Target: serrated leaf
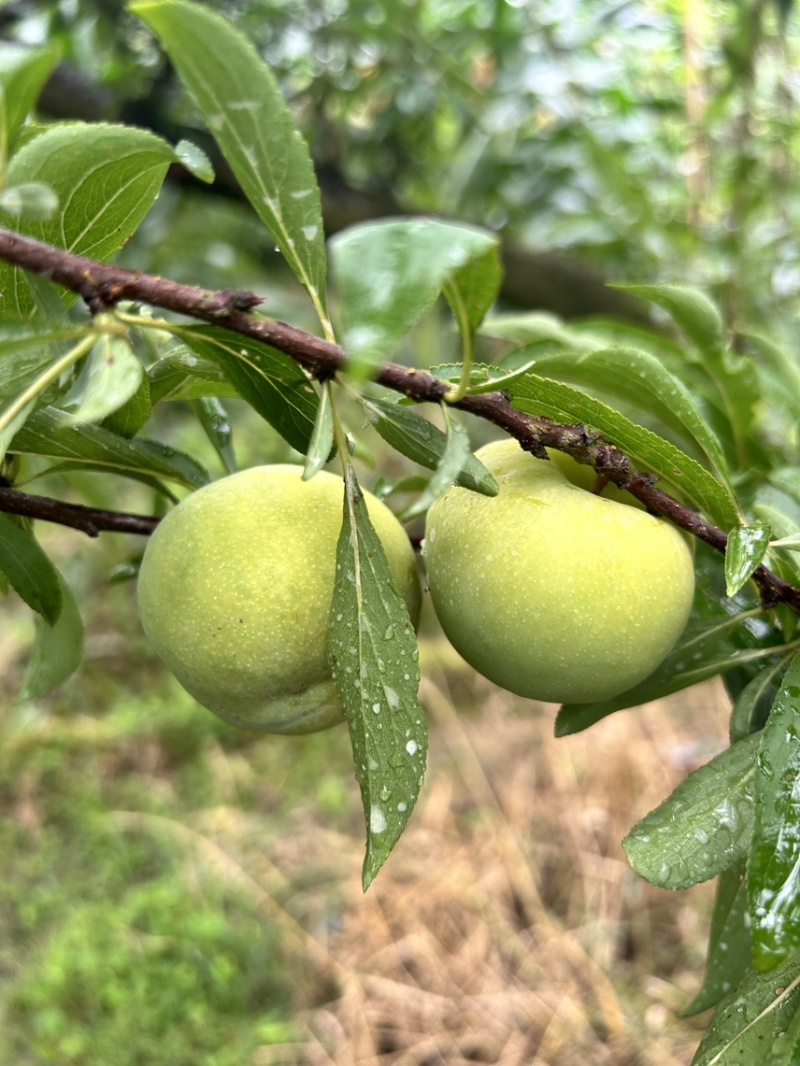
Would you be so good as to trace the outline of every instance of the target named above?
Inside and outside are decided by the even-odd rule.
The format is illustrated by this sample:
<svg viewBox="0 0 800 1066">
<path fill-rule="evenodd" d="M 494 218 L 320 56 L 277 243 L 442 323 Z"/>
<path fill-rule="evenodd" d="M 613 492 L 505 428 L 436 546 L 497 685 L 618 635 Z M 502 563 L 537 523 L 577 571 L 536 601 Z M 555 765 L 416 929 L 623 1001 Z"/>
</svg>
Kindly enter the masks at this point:
<svg viewBox="0 0 800 1066">
<path fill-rule="evenodd" d="M 150 132 L 130 127 L 75 122 L 55 125 L 24 145 L 9 161 L 7 180 L 9 186 L 38 183 L 51 187 L 58 199 L 58 210 L 46 221 L 21 220 L 18 229 L 24 234 L 66 250 L 107 263 L 136 230 L 156 198 L 174 154 L 171 146 Z M 37 305 L 24 272 L 2 261 L 0 268 L 1 311 L 6 316 L 28 317 Z M 64 307 L 78 299 L 76 294 L 60 289 Z"/>
<path fill-rule="evenodd" d="M 334 416 L 332 400 L 330 392 L 330 382 L 326 382 L 323 387 L 317 413 L 314 429 L 304 465 L 303 480 L 310 480 L 331 458 L 334 446 Z"/>
<path fill-rule="evenodd" d="M 291 358 L 268 346 L 215 326 L 175 327 L 175 333 L 200 357 L 217 365 L 226 379 L 247 402 L 297 451 L 304 453 L 308 450 L 314 429 L 319 399 L 306 374 Z"/>
<path fill-rule="evenodd" d="M 543 377 L 553 377 L 593 389 L 600 389 L 610 395 L 633 403 L 638 411 L 654 415 L 666 425 L 675 429 L 699 447 L 715 469 L 717 476 L 731 493 L 728 479 L 729 465 L 722 446 L 693 395 L 681 380 L 668 371 L 655 357 L 644 351 L 622 347 L 593 349 L 588 351 L 567 351 L 543 355 L 535 360 L 534 372 Z M 533 350 L 523 348 L 518 354 L 524 360 L 534 355 Z"/>
<path fill-rule="evenodd" d="M 208 472 L 190 456 L 157 442 L 140 439 L 127 440 L 116 435 L 103 427 L 75 422 L 68 414 L 51 407 L 45 407 L 34 413 L 14 437 L 11 448 L 17 453 L 35 455 L 53 459 L 67 459 L 94 469 L 102 468 L 122 475 L 137 477 L 143 476 L 164 478 L 191 488 L 197 488 L 209 482 Z"/>
<path fill-rule="evenodd" d="M 175 145 L 175 155 L 177 160 L 190 173 L 199 180 L 208 184 L 213 183 L 215 175 L 211 161 L 201 148 L 189 140 L 183 139 Z"/>
<path fill-rule="evenodd" d="M 217 397 L 206 397 L 193 401 L 192 405 L 200 423 L 206 435 L 223 464 L 225 469 L 228 474 L 237 472 L 237 465 L 233 445 L 233 437 L 231 421 L 226 408 Z"/>
<path fill-rule="evenodd" d="M 326 301 L 326 257 L 320 195 L 308 148 L 297 129 L 272 72 L 249 41 L 220 14 L 186 0 L 161 0 L 131 4 L 131 10 L 157 34 L 247 197 L 312 300 L 327 333 L 330 329 Z"/>
<path fill-rule="evenodd" d="M 35 611 L 40 614 L 52 625 L 57 621 L 62 607 L 62 593 L 57 571 L 34 537 L 5 514 L 0 514 L 0 568 L 18 595 Z"/>
<path fill-rule="evenodd" d="M 725 348 L 725 332 L 721 316 L 715 304 L 703 293 L 687 287 L 672 285 L 656 285 L 626 284 L 613 286 L 653 302 L 667 312 L 686 337 L 700 352 L 719 356 Z"/>
<path fill-rule="evenodd" d="M 91 423 L 102 421 L 125 405 L 137 392 L 144 378 L 144 368 L 125 338 L 107 334 L 100 337 L 88 355 L 67 401 L 69 411 L 77 420 Z"/>
<path fill-rule="evenodd" d="M 419 678 L 416 638 L 405 604 L 395 589 L 384 551 L 371 523 L 352 467 L 347 467 L 343 524 L 337 548 L 337 572 L 330 624 L 329 661 L 348 724 L 367 826 L 367 842 L 362 879 L 366 891 L 404 830 L 423 782 L 427 751 L 426 721 L 417 697 Z"/>
<path fill-rule="evenodd" d="M 743 739 L 688 776 L 665 802 L 637 823 L 622 843 L 631 867 L 644 879 L 662 888 L 683 889 L 710 879 L 744 859 L 751 839 L 755 782 L 755 763 L 759 737 L 755 735 Z"/>
<path fill-rule="evenodd" d="M 68 679 L 80 665 L 83 649 L 83 625 L 78 608 L 71 590 L 65 580 L 59 575 L 62 605 L 56 622 L 52 625 L 39 614 L 36 619 L 36 637 L 32 656 L 25 673 L 20 697 L 21 701 L 37 699 L 45 695 Z"/>
<path fill-rule="evenodd" d="M 475 363 L 471 365 L 467 390 L 468 395 L 476 395 L 505 389 L 507 385 L 531 371 L 534 365 L 532 361 L 528 361 L 521 366 L 511 370 L 505 369 L 498 365 L 481 363 Z M 438 364 L 430 368 L 430 373 L 440 380 L 459 382 L 463 374 L 463 363 L 454 363 L 450 364 Z"/>
<path fill-rule="evenodd" d="M 766 523 L 759 522 L 746 526 L 737 526 L 729 533 L 725 556 L 726 591 L 728 596 L 734 596 L 750 578 L 754 572 L 762 563 L 769 544 L 771 533 L 770 527 Z"/>
<path fill-rule="evenodd" d="M 383 439 L 403 455 L 426 468 L 435 470 L 441 462 L 446 446 L 446 435 L 428 420 L 411 410 L 396 403 L 375 399 L 364 400 L 364 409 L 368 419 Z M 457 484 L 489 496 L 496 496 L 499 490 L 496 481 L 487 469 L 474 455 L 470 455 L 456 479 Z"/>
<path fill-rule="evenodd" d="M 41 90 L 59 59 L 57 48 L 29 49 L 4 40 L 0 46 L 0 91 L 2 98 L 0 109 L 0 143 L 3 157 L 34 106 Z"/>
<path fill-rule="evenodd" d="M 767 971 L 782 963 L 800 948 L 800 816 L 796 798 L 797 778 L 800 773 L 800 657 L 795 657 L 784 677 L 769 718 L 760 736 L 756 782 L 756 802 L 753 838 L 748 865 L 748 890 L 754 962 L 758 970 Z"/>
<path fill-rule="evenodd" d="M 729 491 L 697 462 L 654 433 L 632 422 L 614 410 L 585 393 L 564 383 L 543 378 L 533 373 L 528 373 L 506 386 L 515 407 L 526 413 L 549 417 L 559 422 L 579 422 L 600 431 L 606 439 L 615 444 L 641 469 L 655 473 L 675 491 L 724 528 L 731 528 L 739 523 L 737 506 Z"/>
<path fill-rule="evenodd" d="M 343 342 L 348 352 L 351 369 L 361 377 L 394 353 L 407 333 L 433 304 L 447 284 L 457 285 L 457 279 L 470 264 L 477 262 L 476 274 L 488 274 L 487 264 L 497 244 L 497 237 L 485 231 L 432 219 L 413 218 L 385 220 L 357 225 L 335 236 L 329 244 L 342 307 Z M 470 321 L 480 315 L 486 294 L 466 313 Z"/>
<path fill-rule="evenodd" d="M 757 974 L 751 970 L 738 985 L 721 1003 L 692 1061 L 692 1066 L 755 1066 L 764 1063 L 775 1041 L 789 1028 L 796 1013 L 800 999 L 800 960 L 793 958 L 769 974 Z"/>
<path fill-rule="evenodd" d="M 686 1017 L 700 1013 L 714 1006 L 742 981 L 751 965 L 751 948 L 747 915 L 747 898 L 744 863 L 722 872 L 718 880 L 711 926 L 707 963 L 703 984 L 691 1004 L 680 1013 Z"/>
<path fill-rule="evenodd" d="M 762 670 L 744 686 L 737 696 L 731 715 L 729 730 L 731 743 L 763 729 L 780 687 L 782 676 L 786 669 L 792 656 L 787 656 Z"/>
<path fill-rule="evenodd" d="M 752 611 L 739 614 L 718 616 L 710 618 L 692 618 L 679 642 L 658 668 L 646 679 L 627 691 L 604 702 L 564 704 L 558 712 L 555 729 L 556 736 L 566 736 L 583 730 L 616 711 L 640 705 L 661 698 L 728 671 L 763 660 L 768 663 L 773 656 L 778 656 L 786 649 L 768 642 L 779 639 L 769 626 L 764 634 L 757 637 L 749 633 L 747 627 Z"/>
</svg>

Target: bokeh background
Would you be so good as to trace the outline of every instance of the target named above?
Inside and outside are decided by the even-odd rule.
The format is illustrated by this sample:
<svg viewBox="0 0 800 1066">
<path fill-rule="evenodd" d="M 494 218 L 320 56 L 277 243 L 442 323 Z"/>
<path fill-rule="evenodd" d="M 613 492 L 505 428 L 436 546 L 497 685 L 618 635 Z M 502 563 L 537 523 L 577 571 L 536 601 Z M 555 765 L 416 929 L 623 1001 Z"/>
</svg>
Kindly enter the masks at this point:
<svg viewBox="0 0 800 1066">
<path fill-rule="evenodd" d="M 650 888 L 629 871 L 619 842 L 632 824 L 725 744 L 727 700 L 718 683 L 606 720 L 588 733 L 555 741 L 552 708 L 512 697 L 479 678 L 448 646 L 427 609 L 421 627 L 422 702 L 429 717 L 432 743 L 427 782 L 408 831 L 366 897 L 360 892 L 363 820 L 345 729 L 305 738 L 265 737 L 233 729 L 196 706 L 160 667 L 138 628 L 130 569 L 143 547 L 135 538 L 106 534 L 97 543 L 71 531 L 40 528 L 40 534 L 80 599 L 87 630 L 87 661 L 81 672 L 49 699 L 21 705 L 16 700 L 34 628 L 28 611 L 10 597 L 0 605 L 0 1061 L 27 1066 L 261 1066 L 280 1064 L 631 1066 L 688 1065 L 706 1020 L 680 1017 L 701 982 L 712 886 L 670 894 Z M 732 329 L 766 330 L 783 343 L 792 337 L 800 282 L 797 97 L 800 92 L 797 15 L 788 0 L 541 0 L 315 0 L 239 0 L 214 4 L 237 22 L 271 62 L 311 146 L 320 176 L 328 231 L 387 214 L 430 213 L 487 226 L 501 236 L 506 267 L 503 308 L 652 325 L 647 309 L 605 282 L 679 282 L 700 286 L 722 305 Z M 0 49 L 50 43 L 63 59 L 41 100 L 41 117 L 131 122 L 201 144 L 217 162 L 217 181 L 205 189 L 177 167 L 122 262 L 207 286 L 250 288 L 265 295 L 268 314 L 311 328 L 310 311 L 249 211 L 148 33 L 114 0 L 0 4 Z M 293 458 L 269 429 L 232 401 L 230 409 L 239 466 Z M 197 454 L 219 475 L 220 462 L 187 410 L 174 403 L 146 432 Z M 453 346 L 448 316 L 437 306 L 415 332 L 403 356 L 420 366 L 440 362 Z M 153 503 L 143 486 L 119 489 L 90 474 L 72 478 L 84 502 L 148 512 Z M 360 456 L 365 484 L 403 471 L 366 430 Z M 35 488 L 57 496 L 68 488 L 53 478 Z M 471 424 L 475 445 L 488 432 Z"/>
</svg>

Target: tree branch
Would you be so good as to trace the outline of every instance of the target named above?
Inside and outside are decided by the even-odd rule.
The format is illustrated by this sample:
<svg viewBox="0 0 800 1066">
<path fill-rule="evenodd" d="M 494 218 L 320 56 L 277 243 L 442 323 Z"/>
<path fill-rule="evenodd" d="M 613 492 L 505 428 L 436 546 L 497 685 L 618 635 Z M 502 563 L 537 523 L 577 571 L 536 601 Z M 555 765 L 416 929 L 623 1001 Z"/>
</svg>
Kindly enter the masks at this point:
<svg viewBox="0 0 800 1066">
<path fill-rule="evenodd" d="M 92 537 L 97 537 L 101 531 L 112 531 L 148 535 L 152 533 L 159 521 L 158 517 L 97 509 L 78 504 L 71 504 L 45 497 L 26 494 L 9 487 L 0 487 L 0 512 L 15 514 L 59 524 L 76 529 Z"/>
<path fill-rule="evenodd" d="M 96 262 L 0 228 L 0 259 L 38 273 L 81 295 L 95 313 L 104 310 L 122 300 L 134 300 L 219 325 L 283 351 L 315 376 L 330 376 L 346 367 L 346 353 L 342 347 L 280 322 L 249 313 L 261 300 L 254 293 L 229 290 L 215 292 L 146 274 Z M 557 423 L 518 411 L 501 391 L 468 396 L 453 406 L 490 421 L 518 440 L 523 448 L 542 458 L 548 446 L 566 453 L 633 495 L 653 514 L 667 519 L 724 554 L 728 534 L 655 486 L 655 477 L 638 471 L 627 456 L 590 427 Z M 440 403 L 451 386 L 427 372 L 387 362 L 378 368 L 374 381 L 419 402 Z M 762 565 L 753 575 L 767 607 L 783 601 L 800 614 L 800 592 Z M 0 497 L 0 510 L 8 509 Z"/>
</svg>

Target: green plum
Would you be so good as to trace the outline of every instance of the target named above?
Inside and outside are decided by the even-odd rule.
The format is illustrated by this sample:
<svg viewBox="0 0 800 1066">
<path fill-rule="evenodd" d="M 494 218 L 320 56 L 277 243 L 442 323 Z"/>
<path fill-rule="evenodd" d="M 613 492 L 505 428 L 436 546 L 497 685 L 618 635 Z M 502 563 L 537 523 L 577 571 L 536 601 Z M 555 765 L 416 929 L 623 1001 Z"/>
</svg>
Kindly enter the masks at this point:
<svg viewBox="0 0 800 1066">
<path fill-rule="evenodd" d="M 687 623 L 695 590 L 692 552 L 678 528 L 643 511 L 629 495 L 615 489 L 613 499 L 587 491 L 594 478 L 592 471 L 559 452 L 550 461 L 533 457 L 511 439 L 487 445 L 476 454 L 498 481 L 500 493 L 491 498 L 455 486 L 436 502 L 427 515 L 424 553 L 429 586 L 436 613 L 448 638 L 463 658 L 490 680 L 519 695 L 550 702 L 584 702 L 602 700 L 623 692 L 649 675 L 671 650 Z"/>
<path fill-rule="evenodd" d="M 343 714 L 327 661 L 327 643 L 336 564 L 336 550 L 343 514 L 343 480 L 325 471 L 304 482 L 300 466 L 278 465 L 253 468 L 216 481 L 189 496 L 166 516 L 149 539 L 139 574 L 138 599 L 142 625 L 157 654 L 198 702 L 231 723 L 275 733 L 309 733 L 342 722 Z M 390 510 L 371 494 L 364 493 L 370 518 L 386 552 L 395 587 L 405 601 L 414 625 L 419 615 L 420 591 L 414 552 L 405 531 Z"/>
</svg>

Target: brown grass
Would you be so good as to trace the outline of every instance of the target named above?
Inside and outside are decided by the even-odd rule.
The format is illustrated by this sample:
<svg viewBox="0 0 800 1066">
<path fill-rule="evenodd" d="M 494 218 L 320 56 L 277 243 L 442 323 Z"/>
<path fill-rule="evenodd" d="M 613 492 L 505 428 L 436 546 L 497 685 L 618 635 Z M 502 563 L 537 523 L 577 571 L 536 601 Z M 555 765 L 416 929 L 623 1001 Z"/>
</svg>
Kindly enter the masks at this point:
<svg viewBox="0 0 800 1066">
<path fill-rule="evenodd" d="M 726 705 L 720 688 L 710 685 L 643 709 L 613 716 L 586 733 L 556 741 L 552 734 L 553 709 L 515 698 L 474 677 L 442 642 L 426 644 L 421 697 L 431 721 L 431 750 L 427 783 L 404 838 L 365 897 L 359 888 L 363 835 L 332 834 L 312 808 L 297 811 L 292 832 L 276 839 L 262 820 L 231 806 L 206 812 L 179 832 L 197 839 L 192 851 L 200 871 L 212 868 L 248 893 L 271 920 L 278 920 L 300 948 L 297 1018 L 306 1038 L 297 1044 L 260 1047 L 252 1066 L 460 1066 L 473 1063 L 538 1066 L 688 1066 L 704 1022 L 679 1018 L 701 978 L 713 888 L 671 894 L 651 888 L 631 873 L 620 842 L 633 823 L 662 800 L 681 779 L 724 746 Z M 454 709 L 467 700 L 481 710 L 462 717 Z"/>
</svg>

